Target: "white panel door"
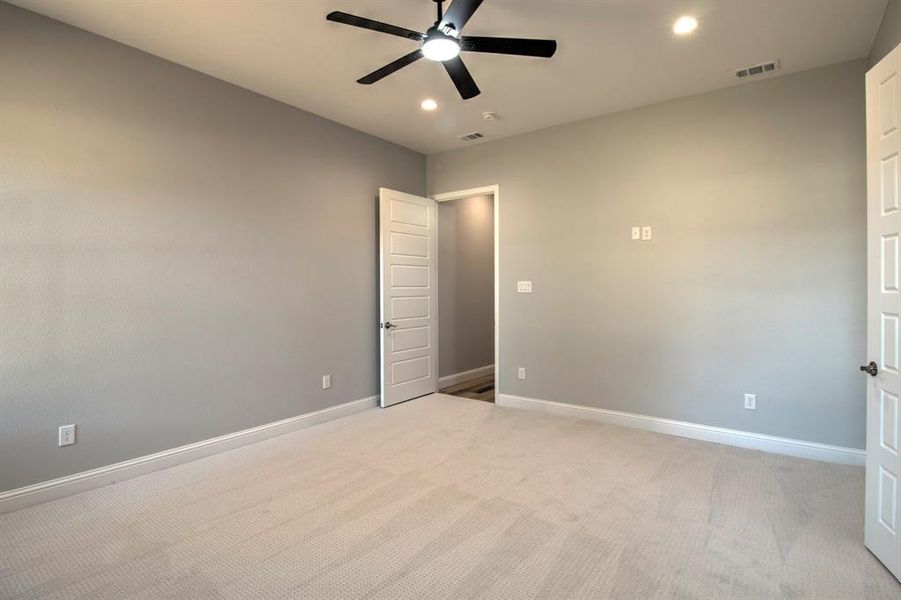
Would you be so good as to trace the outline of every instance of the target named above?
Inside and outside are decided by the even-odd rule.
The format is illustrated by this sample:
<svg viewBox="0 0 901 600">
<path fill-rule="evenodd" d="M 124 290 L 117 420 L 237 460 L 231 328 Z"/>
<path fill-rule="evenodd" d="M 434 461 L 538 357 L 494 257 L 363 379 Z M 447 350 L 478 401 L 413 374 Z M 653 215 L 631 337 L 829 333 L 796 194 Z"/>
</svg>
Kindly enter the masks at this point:
<svg viewBox="0 0 901 600">
<path fill-rule="evenodd" d="M 437 214 L 436 201 L 382 188 L 380 194 L 381 370 L 381 405 L 384 407 L 437 391 L 437 299 L 435 290 L 437 235 Z"/>
<path fill-rule="evenodd" d="M 899 324 L 901 320 L 901 295 L 899 291 L 899 238 L 901 234 L 901 165 L 898 158 L 901 153 L 901 45 L 866 73 L 867 128 L 868 246 L 868 351 L 870 364 L 860 367 L 870 374 L 867 391 L 867 430 L 865 544 L 895 576 L 901 579 L 901 460 L 899 449 L 899 431 L 901 427 L 901 377 L 899 371 Z"/>
</svg>

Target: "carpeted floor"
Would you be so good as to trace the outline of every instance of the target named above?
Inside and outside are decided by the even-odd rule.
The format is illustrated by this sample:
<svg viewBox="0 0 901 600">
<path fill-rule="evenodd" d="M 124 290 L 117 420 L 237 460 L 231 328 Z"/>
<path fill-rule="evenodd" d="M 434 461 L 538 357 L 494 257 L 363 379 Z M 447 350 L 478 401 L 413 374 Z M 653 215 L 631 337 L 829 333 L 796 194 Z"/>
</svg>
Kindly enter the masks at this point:
<svg viewBox="0 0 901 600">
<path fill-rule="evenodd" d="M 174 599 L 209 598 L 456 598 L 767 599 L 771 598 L 852 599 L 901 598 L 901 586 L 863 547 L 863 469 L 761 453 L 578 420 L 503 408 L 484 402 L 435 395 L 383 410 L 377 409 L 98 490 L 0 516 L 0 596 L 4 598 Z"/>
</svg>

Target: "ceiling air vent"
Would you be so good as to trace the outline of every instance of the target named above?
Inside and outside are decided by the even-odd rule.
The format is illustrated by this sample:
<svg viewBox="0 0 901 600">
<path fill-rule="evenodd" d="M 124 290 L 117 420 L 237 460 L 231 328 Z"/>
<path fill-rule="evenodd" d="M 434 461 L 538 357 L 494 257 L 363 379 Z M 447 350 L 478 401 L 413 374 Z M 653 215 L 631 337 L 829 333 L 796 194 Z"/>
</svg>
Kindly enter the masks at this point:
<svg viewBox="0 0 901 600">
<path fill-rule="evenodd" d="M 479 132 L 473 132 L 460 136 L 460 140 L 465 141 L 472 141 L 486 137 Z"/>
<path fill-rule="evenodd" d="M 779 60 L 775 60 L 769 62 L 752 65 L 735 70 L 735 76 L 741 79 L 744 78 L 774 72 L 780 69 L 781 63 Z"/>
</svg>

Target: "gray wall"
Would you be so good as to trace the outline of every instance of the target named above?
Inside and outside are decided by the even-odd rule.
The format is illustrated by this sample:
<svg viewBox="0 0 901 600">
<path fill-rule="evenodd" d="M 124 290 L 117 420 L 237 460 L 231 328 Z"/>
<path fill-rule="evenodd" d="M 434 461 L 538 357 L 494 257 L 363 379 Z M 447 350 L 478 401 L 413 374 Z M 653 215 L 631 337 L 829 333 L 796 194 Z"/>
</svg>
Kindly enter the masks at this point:
<svg viewBox="0 0 901 600">
<path fill-rule="evenodd" d="M 0 112 L 2 187 L 0 194 L 0 490 L 9 489 L 377 394 L 377 191 L 380 185 L 422 195 L 425 190 L 424 156 L 58 22 L 0 3 Z M 57 426 L 76 422 L 79 442 L 74 447 L 56 448 Z M 331 372 L 333 389 L 321 392 L 320 376 Z"/>
<path fill-rule="evenodd" d="M 439 376 L 446 376 L 493 364 L 494 358 L 494 242 L 493 196 L 487 195 L 438 203 L 438 262 Z"/>
<path fill-rule="evenodd" d="M 889 0 L 884 13 L 883 18 L 873 43 L 868 60 L 868 66 L 874 65 L 898 45 L 901 41 L 901 0 Z"/>
<path fill-rule="evenodd" d="M 428 157 L 429 193 L 500 184 L 500 392 L 663 417 L 857 448 L 864 448 L 865 382 L 856 366 L 865 361 L 865 111 L 863 78 L 865 59 L 641 108 Z M 630 241 L 630 226 L 652 225 L 653 242 Z M 744 392 L 758 393 L 758 411 L 742 409 Z M 514 293 L 518 278 L 535 281 L 532 295 Z M 516 380 L 517 365 L 527 367 L 527 380 Z"/>
</svg>

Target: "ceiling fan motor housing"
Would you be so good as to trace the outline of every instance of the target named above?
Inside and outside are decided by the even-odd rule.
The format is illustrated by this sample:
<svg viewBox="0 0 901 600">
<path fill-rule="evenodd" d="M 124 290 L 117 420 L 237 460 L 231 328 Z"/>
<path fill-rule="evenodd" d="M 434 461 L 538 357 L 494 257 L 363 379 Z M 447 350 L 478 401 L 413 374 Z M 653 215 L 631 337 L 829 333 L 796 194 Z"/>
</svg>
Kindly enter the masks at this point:
<svg viewBox="0 0 901 600">
<path fill-rule="evenodd" d="M 461 48 L 460 42 L 457 38 L 445 33 L 434 26 L 428 30 L 425 40 L 423 42 L 422 51 L 426 59 L 442 62 L 454 58 L 459 55 Z"/>
</svg>

